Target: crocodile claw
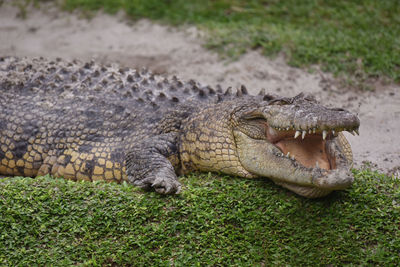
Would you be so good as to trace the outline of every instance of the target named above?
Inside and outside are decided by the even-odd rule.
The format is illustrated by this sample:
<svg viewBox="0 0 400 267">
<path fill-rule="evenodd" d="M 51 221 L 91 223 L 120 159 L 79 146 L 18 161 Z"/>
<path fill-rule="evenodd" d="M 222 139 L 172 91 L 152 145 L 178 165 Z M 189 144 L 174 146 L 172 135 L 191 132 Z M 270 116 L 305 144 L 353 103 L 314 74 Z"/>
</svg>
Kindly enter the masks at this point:
<svg viewBox="0 0 400 267">
<path fill-rule="evenodd" d="M 151 185 L 157 193 L 164 194 L 179 194 L 181 190 L 181 185 L 177 180 L 173 179 L 169 179 L 165 177 L 159 177 L 155 179 L 155 180 Z"/>
<path fill-rule="evenodd" d="M 181 190 L 181 184 L 175 179 L 168 178 L 166 177 L 161 177 L 149 176 L 142 180 L 137 180 L 133 182 L 134 185 L 139 187 L 145 190 L 150 190 L 154 189 L 157 193 L 164 194 L 179 194 Z"/>
</svg>

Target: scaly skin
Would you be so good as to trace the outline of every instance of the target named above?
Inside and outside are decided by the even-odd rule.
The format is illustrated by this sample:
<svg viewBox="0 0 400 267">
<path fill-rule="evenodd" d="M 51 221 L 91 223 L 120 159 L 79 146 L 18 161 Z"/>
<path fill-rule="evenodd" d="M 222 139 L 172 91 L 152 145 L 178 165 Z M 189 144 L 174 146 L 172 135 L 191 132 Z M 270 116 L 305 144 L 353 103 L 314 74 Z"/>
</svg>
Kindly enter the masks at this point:
<svg viewBox="0 0 400 267">
<path fill-rule="evenodd" d="M 184 174 L 193 171 L 214 171 L 248 178 L 265 177 L 305 197 L 321 197 L 335 190 L 343 189 L 351 185 L 353 179 L 349 170 L 352 162 L 351 148 L 340 131 L 359 129 L 359 120 L 355 115 L 340 109 L 329 109 L 319 104 L 310 96 L 299 95 L 293 98 L 283 98 L 262 93 L 257 96 L 249 96 L 244 86 L 235 93 L 201 86 L 194 81 L 182 82 L 175 77 L 168 80 L 145 71 L 139 72 L 114 66 L 100 66 L 93 63 L 66 62 L 58 60 L 2 58 L 0 62 L 0 108 L 0 174 L 31 176 L 49 174 L 74 180 L 128 181 L 134 185 L 166 194 L 179 193 L 181 186 L 175 173 Z M 287 151 L 293 155 L 284 156 Z"/>
</svg>

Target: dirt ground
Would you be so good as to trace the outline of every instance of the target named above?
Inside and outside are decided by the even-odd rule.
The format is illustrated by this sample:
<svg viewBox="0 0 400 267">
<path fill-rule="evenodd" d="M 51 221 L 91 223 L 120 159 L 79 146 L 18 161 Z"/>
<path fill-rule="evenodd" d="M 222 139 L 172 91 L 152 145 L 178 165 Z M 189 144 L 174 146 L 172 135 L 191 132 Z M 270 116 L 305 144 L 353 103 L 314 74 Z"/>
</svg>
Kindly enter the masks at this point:
<svg viewBox="0 0 400 267">
<path fill-rule="evenodd" d="M 202 33 L 192 27 L 171 28 L 143 20 L 133 24 L 121 14 L 114 16 L 99 13 L 90 20 L 83 18 L 77 14 L 64 13 L 53 7 L 47 7 L 40 10 L 29 10 L 26 20 L 17 17 L 18 9 L 7 4 L 0 7 L 0 56 L 17 56 L 77 59 L 82 61 L 94 58 L 99 62 L 113 63 L 136 68 L 146 67 L 154 72 L 166 75 L 176 75 L 184 79 L 194 79 L 204 84 L 212 85 L 221 84 L 224 89 L 229 86 L 237 87 L 243 84 L 254 94 L 263 88 L 272 93 L 288 96 L 293 96 L 301 92 L 313 93 L 321 103 L 346 108 L 358 113 L 361 121 L 360 136 L 346 134 L 353 148 L 355 163 L 358 168 L 367 163 L 373 168 L 399 177 L 400 169 L 400 86 L 392 84 L 376 86 L 375 92 L 358 92 L 337 87 L 339 83 L 331 75 L 317 70 L 312 73 L 308 71 L 288 66 L 283 58 L 269 59 L 262 56 L 256 51 L 249 52 L 235 62 L 223 61 L 214 53 L 204 49 L 200 38 Z"/>
</svg>

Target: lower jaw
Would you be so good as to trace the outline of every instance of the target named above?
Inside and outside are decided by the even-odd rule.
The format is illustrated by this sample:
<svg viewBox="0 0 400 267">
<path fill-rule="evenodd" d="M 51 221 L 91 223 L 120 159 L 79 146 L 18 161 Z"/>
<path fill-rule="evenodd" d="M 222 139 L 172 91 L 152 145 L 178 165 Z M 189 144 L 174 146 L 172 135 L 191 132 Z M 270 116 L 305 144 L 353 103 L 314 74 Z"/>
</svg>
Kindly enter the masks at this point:
<svg viewBox="0 0 400 267">
<path fill-rule="evenodd" d="M 274 180 L 275 183 L 296 193 L 297 194 L 306 198 L 318 198 L 326 196 L 332 192 L 333 190 L 319 188 L 310 186 L 311 187 L 306 186 L 302 186 L 294 184 L 287 183 Z"/>
</svg>

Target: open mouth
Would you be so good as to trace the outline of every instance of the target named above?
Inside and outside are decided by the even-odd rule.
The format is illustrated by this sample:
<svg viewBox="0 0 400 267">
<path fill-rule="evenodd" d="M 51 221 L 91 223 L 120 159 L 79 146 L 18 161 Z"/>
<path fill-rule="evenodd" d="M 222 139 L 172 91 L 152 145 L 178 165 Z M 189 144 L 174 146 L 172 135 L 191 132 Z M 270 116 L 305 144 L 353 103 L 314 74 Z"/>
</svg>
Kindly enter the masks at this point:
<svg viewBox="0 0 400 267">
<path fill-rule="evenodd" d="M 267 139 L 279 149 L 284 156 L 299 164 L 307 168 L 319 168 L 327 170 L 332 170 L 337 168 L 336 155 L 335 156 L 336 151 L 331 149 L 330 145 L 340 132 L 344 131 L 348 131 L 352 134 L 358 134 L 358 129 L 351 129 L 339 128 L 322 130 L 314 128 L 313 129 L 303 130 L 287 129 L 277 128 L 269 126 L 267 132 Z"/>
</svg>

